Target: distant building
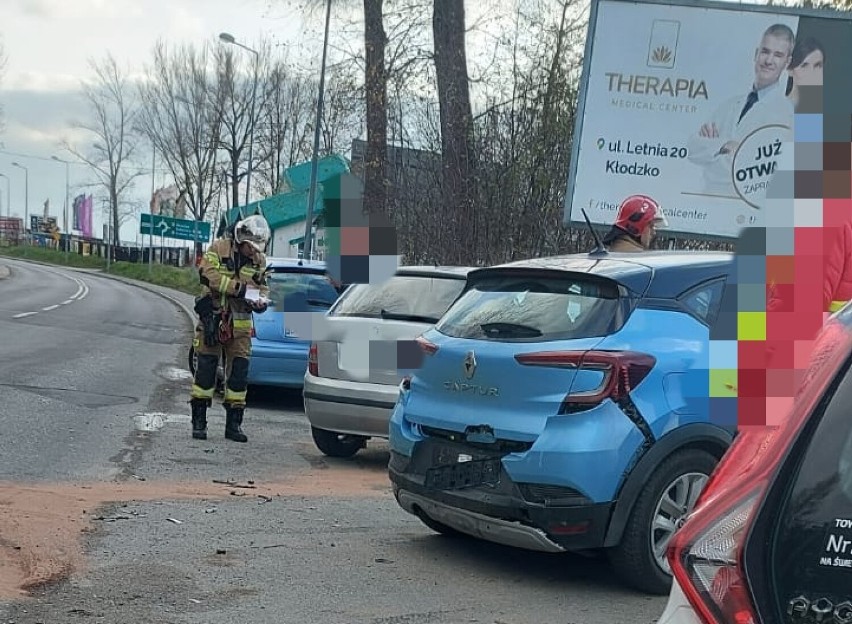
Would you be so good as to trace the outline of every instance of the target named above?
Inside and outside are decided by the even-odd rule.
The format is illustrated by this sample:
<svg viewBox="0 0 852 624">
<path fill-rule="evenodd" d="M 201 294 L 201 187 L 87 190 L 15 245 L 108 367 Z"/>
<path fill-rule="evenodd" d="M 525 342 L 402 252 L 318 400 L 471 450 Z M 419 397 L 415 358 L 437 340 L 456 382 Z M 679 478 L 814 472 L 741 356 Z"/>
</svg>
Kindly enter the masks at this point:
<svg viewBox="0 0 852 624">
<path fill-rule="evenodd" d="M 419 205 L 438 199 L 442 169 L 442 159 L 440 153 L 423 150 L 388 145 L 385 174 L 388 182 L 388 202 L 391 213 L 404 220 L 409 210 L 414 210 Z M 363 179 L 367 141 L 356 139 L 352 141 L 351 156 L 351 172 Z"/>
<path fill-rule="evenodd" d="M 245 205 L 229 209 L 222 218 L 220 229 L 244 217 L 260 213 L 268 222 L 273 235 L 266 255 L 277 257 L 300 257 L 304 250 L 304 243 L 311 174 L 311 162 L 307 161 L 286 169 L 283 174 L 279 193 Z M 349 162 L 343 157 L 336 154 L 318 160 L 317 180 L 318 186 L 315 196 L 312 217 L 313 225 L 312 258 L 322 260 L 325 255 L 325 240 L 323 224 L 324 204 L 323 186 L 349 172 Z"/>
</svg>

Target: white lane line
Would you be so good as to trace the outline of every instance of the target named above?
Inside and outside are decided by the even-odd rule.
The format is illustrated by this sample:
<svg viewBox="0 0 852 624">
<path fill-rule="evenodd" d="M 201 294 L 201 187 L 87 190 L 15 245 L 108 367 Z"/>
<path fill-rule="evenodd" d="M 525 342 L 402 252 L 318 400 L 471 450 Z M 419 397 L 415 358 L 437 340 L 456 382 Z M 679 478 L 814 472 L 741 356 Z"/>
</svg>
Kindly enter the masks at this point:
<svg viewBox="0 0 852 624">
<path fill-rule="evenodd" d="M 63 302 L 62 301 L 62 305 L 67 305 L 72 303 L 75 301 L 72 299 L 70 299 Z"/>
<path fill-rule="evenodd" d="M 80 281 L 81 285 L 83 289 L 82 294 L 80 294 L 77 298 L 78 301 L 84 299 L 89 293 L 89 289 L 88 285 L 84 282 Z"/>
<path fill-rule="evenodd" d="M 26 317 L 34 315 L 38 313 L 39 312 L 27 312 L 25 313 L 21 313 L 13 316 L 13 318 L 17 319 Z"/>
<path fill-rule="evenodd" d="M 59 307 L 58 303 L 57 305 L 48 306 L 41 309 L 44 311 L 50 311 L 55 309 Z"/>
<path fill-rule="evenodd" d="M 82 293 L 84 289 L 84 285 L 83 282 L 75 277 L 76 278 L 72 278 L 74 282 L 76 282 L 78 288 L 74 295 L 71 296 L 71 300 L 76 298 Z"/>
</svg>

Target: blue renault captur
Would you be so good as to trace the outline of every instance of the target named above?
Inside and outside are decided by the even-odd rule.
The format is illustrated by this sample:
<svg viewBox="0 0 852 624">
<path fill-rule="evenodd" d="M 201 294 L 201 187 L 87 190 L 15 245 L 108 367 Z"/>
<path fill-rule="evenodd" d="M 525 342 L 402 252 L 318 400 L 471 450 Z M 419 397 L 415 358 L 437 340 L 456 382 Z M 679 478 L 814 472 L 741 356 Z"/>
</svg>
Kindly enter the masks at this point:
<svg viewBox="0 0 852 624">
<path fill-rule="evenodd" d="M 622 579 L 645 592 L 663 594 L 671 587 L 671 571 L 665 556 L 667 543 L 688 514 L 705 482 L 733 439 L 734 419 L 719 418 L 709 407 L 710 331 L 721 311 L 733 255 L 721 252 L 663 252 L 632 254 L 600 253 L 533 259 L 471 271 L 465 291 L 439 322 L 417 339 L 424 354 L 421 366 L 404 377 L 391 419 L 389 473 L 397 503 L 439 533 L 469 535 L 507 545 L 544 552 L 604 550 Z"/>
</svg>

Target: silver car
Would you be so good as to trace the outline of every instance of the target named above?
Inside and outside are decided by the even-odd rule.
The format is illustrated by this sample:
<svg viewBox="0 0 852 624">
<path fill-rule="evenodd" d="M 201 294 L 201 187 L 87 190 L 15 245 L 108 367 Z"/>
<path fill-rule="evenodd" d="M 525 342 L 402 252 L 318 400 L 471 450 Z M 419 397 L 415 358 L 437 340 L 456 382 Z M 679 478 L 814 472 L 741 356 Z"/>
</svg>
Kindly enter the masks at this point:
<svg viewBox="0 0 852 624">
<path fill-rule="evenodd" d="M 463 290 L 470 267 L 445 267 L 412 266 L 399 268 L 394 276 L 379 284 L 352 284 L 328 312 L 325 320 L 330 334 L 337 337 L 335 341 L 318 341 L 311 344 L 303 392 L 305 413 L 311 425 L 314 442 L 320 451 L 331 457 L 352 457 L 372 437 L 387 438 L 390 414 L 395 405 L 402 376 L 399 369 L 416 368 L 411 362 L 420 353 L 413 340 L 438 321 Z"/>
</svg>

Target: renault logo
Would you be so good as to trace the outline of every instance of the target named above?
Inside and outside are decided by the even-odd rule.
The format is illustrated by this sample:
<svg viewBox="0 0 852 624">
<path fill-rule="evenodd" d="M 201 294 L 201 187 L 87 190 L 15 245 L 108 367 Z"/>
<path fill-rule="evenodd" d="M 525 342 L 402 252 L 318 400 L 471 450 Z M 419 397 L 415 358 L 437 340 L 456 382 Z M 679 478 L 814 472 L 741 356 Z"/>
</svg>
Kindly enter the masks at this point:
<svg viewBox="0 0 852 624">
<path fill-rule="evenodd" d="M 474 352 L 473 351 L 469 351 L 464 359 L 463 364 L 464 375 L 467 379 L 471 379 L 474 375 L 476 371 L 477 364 Z"/>
</svg>

